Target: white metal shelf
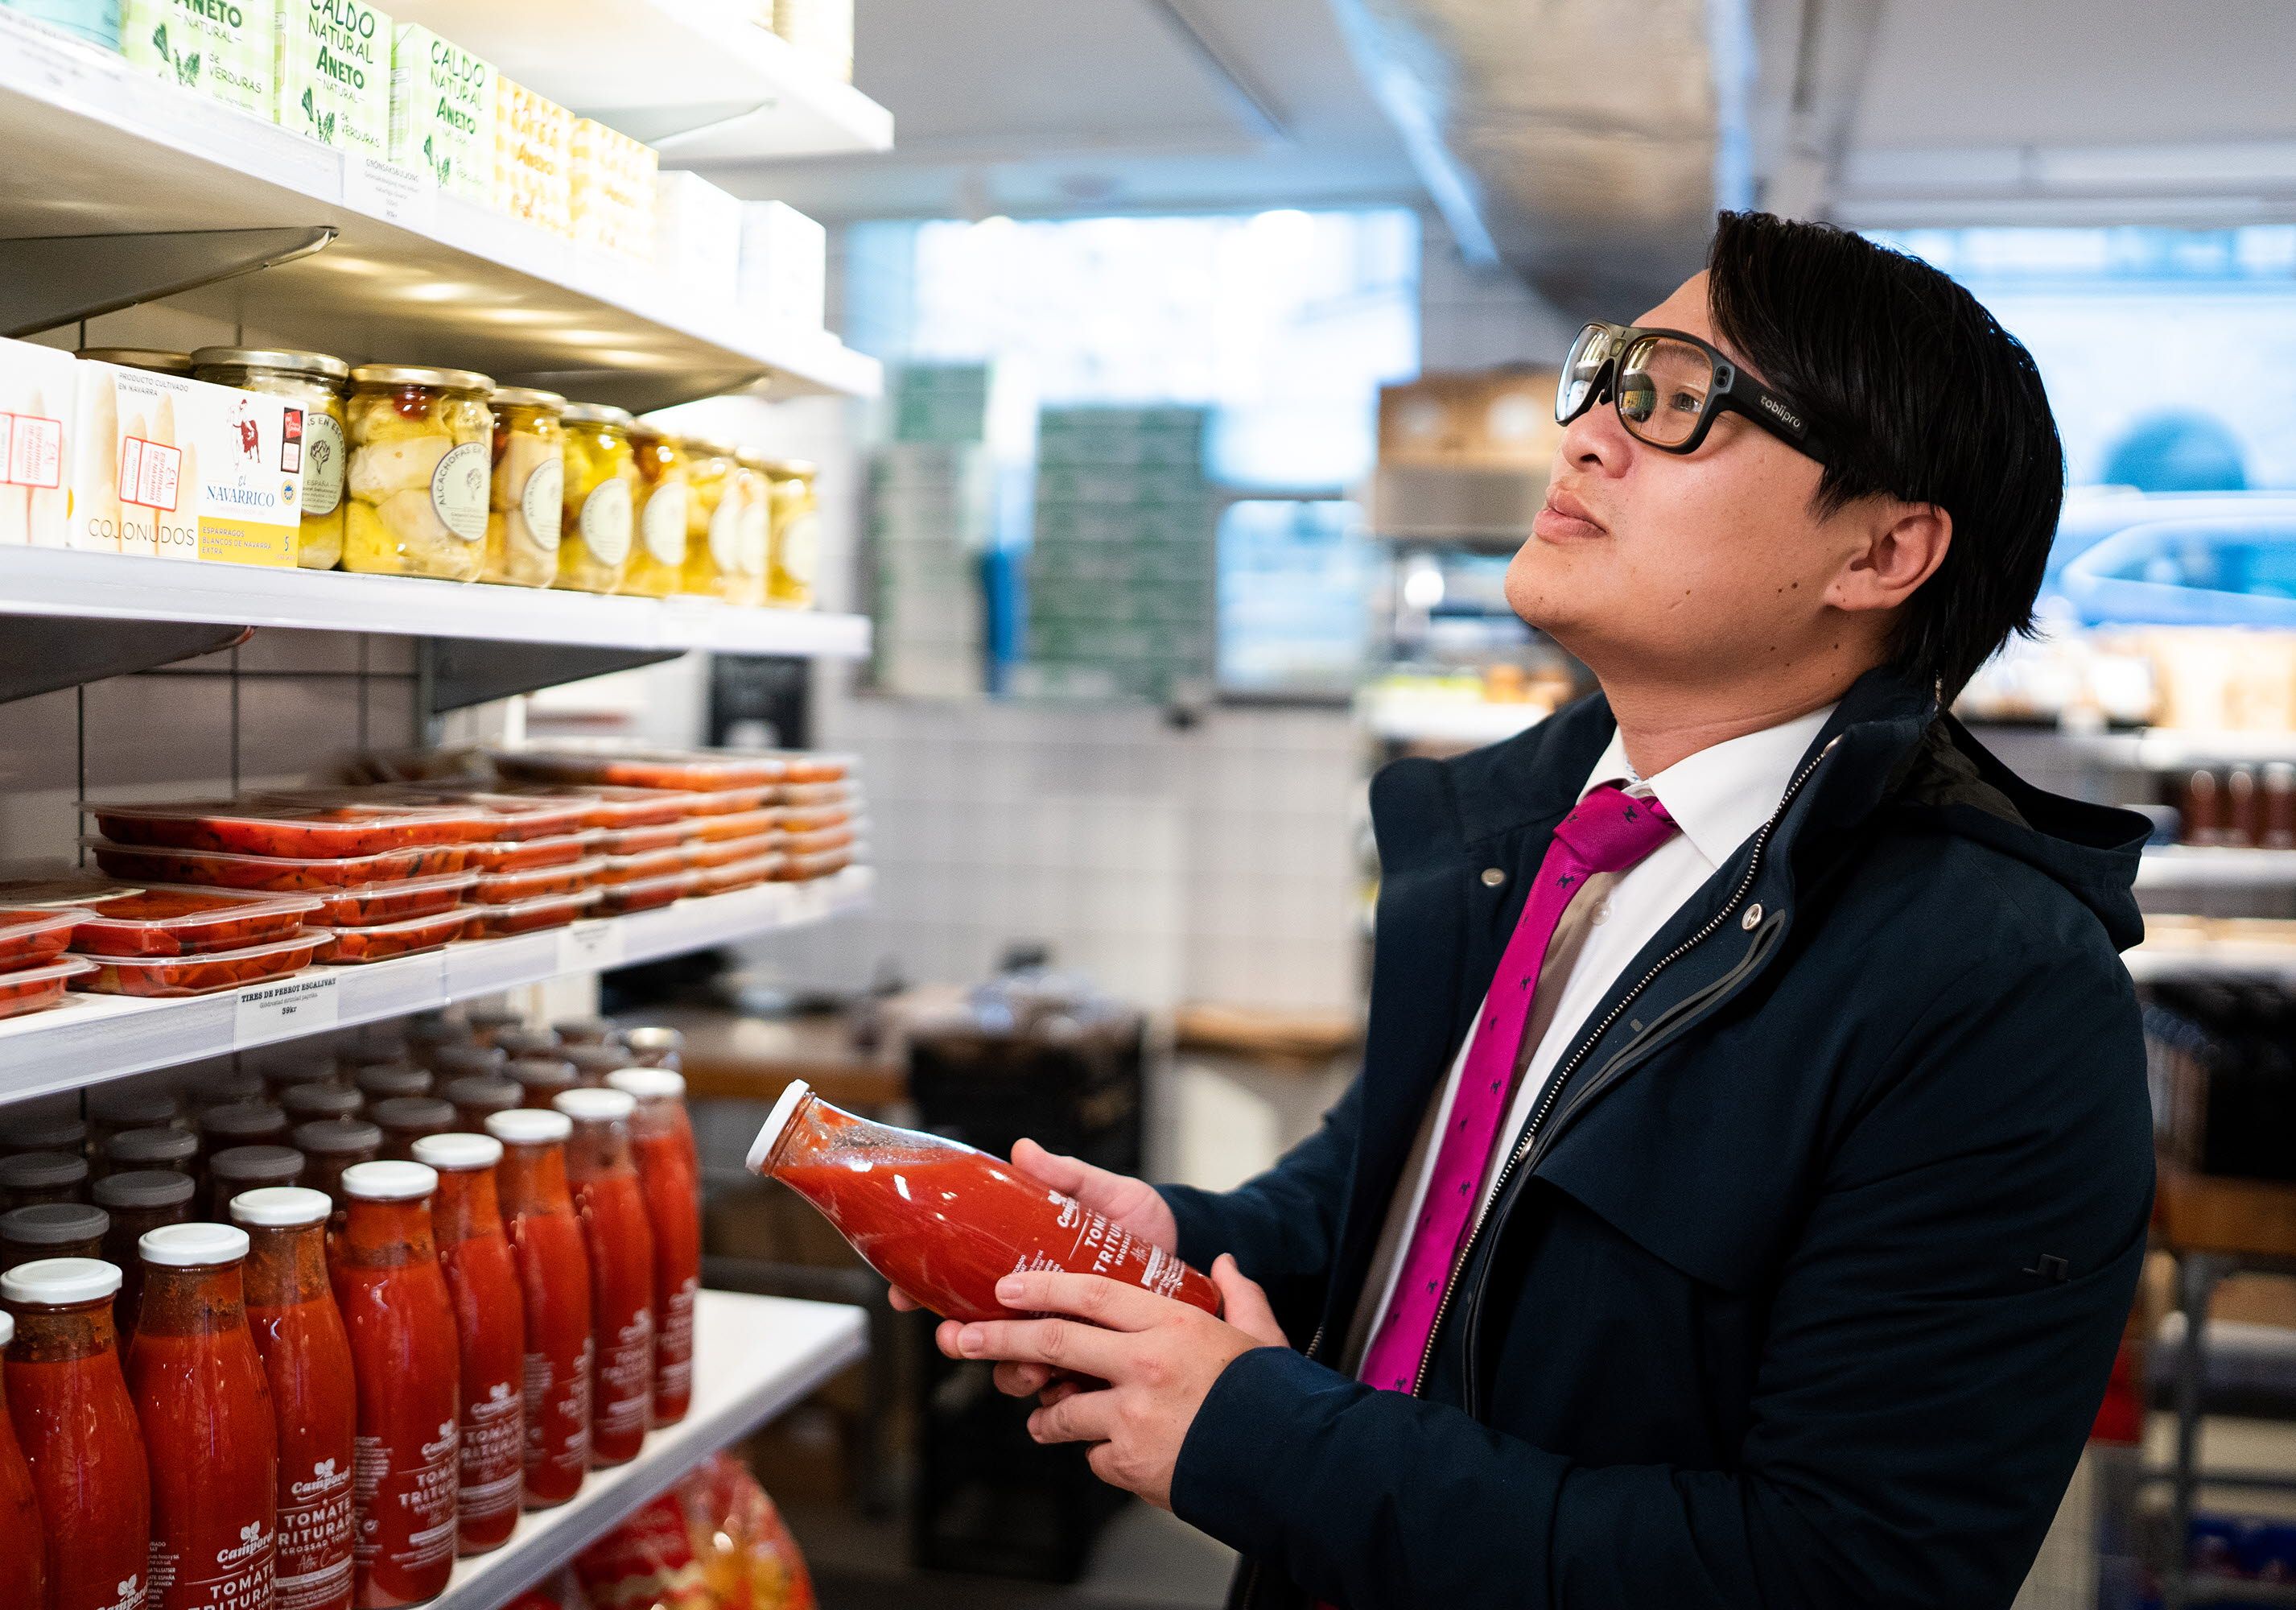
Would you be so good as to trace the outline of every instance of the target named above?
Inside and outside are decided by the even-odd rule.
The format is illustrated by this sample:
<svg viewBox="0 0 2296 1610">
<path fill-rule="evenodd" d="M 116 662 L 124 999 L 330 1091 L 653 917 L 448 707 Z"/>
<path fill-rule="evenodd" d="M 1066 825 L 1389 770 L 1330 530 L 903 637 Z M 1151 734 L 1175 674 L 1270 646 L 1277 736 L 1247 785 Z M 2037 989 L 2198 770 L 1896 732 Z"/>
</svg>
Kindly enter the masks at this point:
<svg viewBox="0 0 2296 1610">
<path fill-rule="evenodd" d="M 874 879 L 870 868 L 856 867 L 811 883 L 774 883 L 537 933 L 452 945 L 443 950 L 357 966 L 313 967 L 296 979 L 331 981 L 307 1023 L 250 1023 L 242 999 L 264 985 L 174 1000 L 75 994 L 56 1008 L 0 1023 L 0 1103 L 69 1090 L 132 1073 L 225 1055 L 327 1028 L 394 1017 L 559 976 L 645 961 L 815 924 L 866 905 Z"/>
<path fill-rule="evenodd" d="M 592 1474 L 574 1499 L 555 1508 L 524 1515 L 508 1543 L 494 1552 L 459 1562 L 446 1593 L 430 1603 L 432 1610 L 497 1610 L 676 1483 L 701 1460 L 764 1425 L 865 1352 L 865 1313 L 852 1306 L 702 1290 L 695 1314 L 696 1372 L 692 1409 L 685 1421 L 652 1433 L 633 1462 Z"/>
<path fill-rule="evenodd" d="M 486 59 L 512 79 L 578 112 L 665 146 L 665 167 L 698 160 L 735 160 L 882 152 L 894 144 L 891 113 L 750 18 L 757 7 L 726 0 L 555 0 L 543 25 L 522 0 L 401 0 L 390 13 L 396 21 L 422 23 Z"/>
<path fill-rule="evenodd" d="M 2226 888 L 2296 888 L 2296 850 L 2173 845 L 2146 848 L 2143 855 L 2134 886 L 2140 890 Z"/>
<path fill-rule="evenodd" d="M 205 621 L 252 626 L 596 647 L 855 658 L 868 653 L 871 623 L 863 616 L 727 605 L 710 599 L 611 597 L 566 591 L 172 560 L 72 550 L 0 546 L 0 613 L 119 620 Z"/>
<path fill-rule="evenodd" d="M 2276 943 L 2267 941 L 2206 940 L 2196 942 L 2141 945 L 2123 954 L 2123 960 L 2133 979 L 2139 983 L 2210 980 L 2246 980 L 2296 983 L 2296 943 Z"/>
<path fill-rule="evenodd" d="M 422 188 L 394 199 L 367 182 L 365 165 L 264 120 L 153 78 L 119 58 L 0 9 L 0 148 L 29 155 L 0 168 L 0 238 L 329 226 L 340 233 L 326 249 L 240 282 L 234 300 L 250 330 L 348 358 L 457 366 L 644 408 L 764 383 L 769 394 L 877 394 L 881 366 L 824 332 L 777 326 L 733 307 L 696 303 L 652 268 L 589 251 L 489 209 Z M 529 12 L 525 26 L 535 36 L 563 37 Z"/>
</svg>

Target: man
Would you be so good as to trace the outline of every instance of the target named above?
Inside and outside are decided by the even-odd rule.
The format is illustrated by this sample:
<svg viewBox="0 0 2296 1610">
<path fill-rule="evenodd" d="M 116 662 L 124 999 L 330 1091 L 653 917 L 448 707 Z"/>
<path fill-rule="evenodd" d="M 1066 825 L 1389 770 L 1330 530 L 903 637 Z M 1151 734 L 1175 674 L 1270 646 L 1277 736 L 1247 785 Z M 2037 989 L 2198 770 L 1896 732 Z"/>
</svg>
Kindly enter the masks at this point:
<svg viewBox="0 0 2296 1610">
<path fill-rule="evenodd" d="M 1451 761 L 1402 760 L 1372 786 L 1383 871 L 1364 1071 L 1316 1136 L 1234 1193 L 1152 1189 L 1022 1146 L 1020 1166 L 1215 1274 L 1225 1318 L 1088 1276 L 1016 1276 L 1004 1302 L 1044 1318 L 940 1327 L 952 1355 L 995 1359 L 1040 1439 L 1086 1441 L 1094 1469 L 1238 1548 L 1246 1606 L 1636 1610 L 2007 1606 L 2030 1565 L 2084 1442 L 2134 1291 L 2152 1193 L 2150 1128 L 2136 1006 L 2117 953 L 2142 934 L 2130 888 L 2144 825 L 2130 814 L 2046 795 L 2010 775 L 1941 706 L 2030 618 L 2062 497 L 2062 452 L 2031 360 L 1964 292 L 1920 263 L 1824 226 L 1724 214 L 1704 272 L 1628 329 L 1589 325 L 1564 373 L 1552 492 L 1507 578 L 1510 603 L 1594 669 L 1603 691 L 1509 742 Z"/>
</svg>

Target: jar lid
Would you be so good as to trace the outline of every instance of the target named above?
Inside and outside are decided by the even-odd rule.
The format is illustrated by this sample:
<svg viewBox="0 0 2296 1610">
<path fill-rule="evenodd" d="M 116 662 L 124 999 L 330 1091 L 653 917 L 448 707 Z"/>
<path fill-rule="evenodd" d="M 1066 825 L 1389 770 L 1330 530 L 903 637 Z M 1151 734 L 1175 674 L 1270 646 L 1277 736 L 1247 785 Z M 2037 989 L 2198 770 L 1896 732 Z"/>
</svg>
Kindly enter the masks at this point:
<svg viewBox="0 0 2296 1610">
<path fill-rule="evenodd" d="M 330 355 L 309 351 L 213 346 L 195 349 L 190 356 L 194 367 L 222 366 L 260 367 L 314 374 L 331 380 L 342 380 L 350 374 L 350 366 L 345 361 Z"/>
<path fill-rule="evenodd" d="M 648 1067 L 622 1068 L 608 1075 L 606 1081 L 609 1088 L 624 1092 L 639 1100 L 684 1097 L 686 1083 L 680 1073 L 668 1070 Z"/>
<path fill-rule="evenodd" d="M 528 1088 L 554 1088 L 571 1085 L 577 1078 L 573 1065 L 562 1057 L 555 1056 L 522 1056 L 511 1060 L 504 1068 L 504 1075 Z"/>
<path fill-rule="evenodd" d="M 362 1119 L 331 1119 L 316 1121 L 297 1127 L 291 1136 L 294 1147 L 308 1155 L 337 1156 L 363 1152 L 371 1154 L 381 1147 L 383 1138 L 379 1127 Z"/>
<path fill-rule="evenodd" d="M 621 1036 L 620 1026 L 611 1018 L 601 1016 L 588 1016 L 562 1020 L 551 1025 L 553 1032 L 567 1046 L 594 1046 L 616 1042 Z"/>
<path fill-rule="evenodd" d="M 452 1080 L 442 1090 L 441 1095 L 458 1109 L 505 1110 L 517 1106 L 523 1095 L 523 1088 L 514 1080 L 498 1076 L 472 1075 Z"/>
<path fill-rule="evenodd" d="M 357 1200 L 389 1202 L 414 1201 L 435 1195 L 438 1184 L 437 1173 L 430 1167 L 412 1162 L 387 1161 L 359 1163 L 345 1171 L 340 1182 L 345 1195 Z"/>
<path fill-rule="evenodd" d="M 278 1104 L 287 1113 L 299 1121 L 356 1116 L 365 1102 L 359 1091 L 348 1086 L 313 1082 L 293 1085 L 279 1092 Z"/>
<path fill-rule="evenodd" d="M 403 1036 L 410 1045 L 438 1046 L 465 1043 L 470 1039 L 472 1031 L 469 1024 L 447 1015 L 444 1011 L 434 1009 L 408 1018 L 403 1024 Z"/>
<path fill-rule="evenodd" d="M 511 386 L 495 388 L 489 393 L 487 399 L 490 406 L 537 407 L 555 411 L 565 408 L 568 400 L 561 394 L 540 389 Z"/>
<path fill-rule="evenodd" d="M 625 1041 L 634 1052 L 643 1056 L 655 1056 L 676 1053 L 682 1050 L 685 1039 L 681 1031 L 673 1028 L 649 1025 L 631 1028 L 625 1033 Z"/>
<path fill-rule="evenodd" d="M 95 1182 L 91 1192 L 98 1206 L 108 1208 L 159 1208 L 177 1206 L 189 1203 L 194 1193 L 193 1182 L 187 1174 L 168 1170 L 137 1170 L 113 1174 Z"/>
<path fill-rule="evenodd" d="M 414 1161 L 438 1171 L 467 1171 L 495 1167 L 500 1161 L 504 1151 L 500 1141 L 488 1136 L 461 1132 L 430 1135 L 416 1140 L 412 1149 Z"/>
<path fill-rule="evenodd" d="M 155 1089 L 139 1090 L 102 1091 L 90 1097 L 87 1109 L 92 1119 L 116 1130 L 133 1130 L 169 1125 L 178 1113 L 178 1103 L 171 1093 Z"/>
<path fill-rule="evenodd" d="M 430 1055 L 435 1072 L 451 1080 L 498 1078 L 509 1057 L 500 1047 L 468 1044 L 439 1047 Z"/>
<path fill-rule="evenodd" d="M 74 355 L 81 360 L 101 362 L 155 372 L 188 376 L 193 366 L 193 356 L 187 352 L 127 347 L 91 347 L 78 349 Z"/>
<path fill-rule="evenodd" d="M 231 1226 L 208 1222 L 193 1222 L 160 1227 L 145 1233 L 137 1242 L 138 1255 L 144 1262 L 167 1267 L 193 1267 L 230 1263 L 244 1259 L 250 1249 L 250 1239 L 244 1230 Z"/>
<path fill-rule="evenodd" d="M 810 480 L 818 474 L 818 464 L 809 461 L 789 459 L 766 461 L 764 466 L 769 473 L 776 478 L 786 479 Z"/>
<path fill-rule="evenodd" d="M 281 1088 L 306 1084 L 326 1084 L 335 1082 L 338 1072 L 337 1060 L 330 1054 L 303 1052 L 266 1060 L 258 1069 L 258 1076 L 269 1088 Z"/>
<path fill-rule="evenodd" d="M 13 1317 L 4 1311 L 0 1311 L 0 1349 L 4 1349 L 12 1342 L 15 1326 Z"/>
<path fill-rule="evenodd" d="M 571 1121 L 565 1114 L 554 1111 L 521 1108 L 492 1113 L 486 1120 L 487 1133 L 506 1145 L 529 1145 L 562 1142 L 571 1135 Z"/>
<path fill-rule="evenodd" d="M 465 370 L 391 365 L 374 364 L 359 366 L 350 371 L 350 380 L 359 385 L 410 386 L 443 390 L 486 393 L 495 389 L 492 378 L 480 373 Z"/>
<path fill-rule="evenodd" d="M 635 1111 L 635 1098 L 626 1092 L 610 1088 L 579 1088 L 562 1092 L 554 1097 L 553 1106 L 573 1121 L 586 1122 L 606 1122 L 627 1120 Z"/>
<path fill-rule="evenodd" d="M 578 402 L 568 404 L 563 412 L 564 422 L 570 423 L 603 424 L 618 426 L 627 430 L 636 427 L 637 421 L 628 410 L 609 406 Z"/>
<path fill-rule="evenodd" d="M 108 1299 L 117 1294 L 122 1283 L 120 1270 L 107 1261 L 84 1258 L 62 1258 L 29 1261 L 0 1276 L 0 1299 L 12 1303 L 62 1306 Z"/>
<path fill-rule="evenodd" d="M 547 1056 L 556 1053 L 559 1040 L 550 1031 L 527 1028 L 521 1025 L 504 1028 L 496 1031 L 493 1044 L 509 1058 Z"/>
<path fill-rule="evenodd" d="M 8 1142 L 20 1151 L 45 1152 L 76 1152 L 85 1145 L 86 1134 L 86 1125 L 77 1118 L 62 1117 L 12 1125 L 5 1131 Z"/>
<path fill-rule="evenodd" d="M 230 1217 L 237 1223 L 268 1228 L 299 1228 L 324 1222 L 332 1212 L 332 1201 L 322 1191 L 297 1187 L 266 1187 L 237 1194 L 229 1202 Z"/>
<path fill-rule="evenodd" d="M 405 1062 L 390 1062 L 361 1067 L 353 1076 L 353 1082 L 358 1090 L 373 1099 L 424 1096 L 433 1088 L 433 1076 L 426 1070 Z"/>
<path fill-rule="evenodd" d="M 286 1125 L 286 1115 L 280 1108 L 266 1102 L 243 1101 L 208 1108 L 200 1115 L 199 1125 L 202 1134 L 220 1137 L 262 1136 L 278 1133 Z"/>
<path fill-rule="evenodd" d="M 113 1162 L 139 1166 L 186 1162 L 197 1154 L 198 1139 L 188 1132 L 170 1128 L 153 1127 L 123 1131 L 111 1137 L 104 1147 L 105 1156 Z"/>
<path fill-rule="evenodd" d="M 620 1045 L 570 1045 L 561 1055 L 562 1059 L 571 1064 L 586 1082 L 603 1082 L 613 1072 L 637 1065 L 636 1059 Z"/>
<path fill-rule="evenodd" d="M 229 1148 L 217 1154 L 208 1161 L 211 1180 L 242 1182 L 251 1186 L 287 1184 L 299 1179 L 305 1169 L 303 1154 L 284 1146 L 250 1146 Z"/>
<path fill-rule="evenodd" d="M 522 1026 L 527 1019 L 523 1012 L 508 1006 L 477 1006 L 465 1009 L 464 1020 L 476 1031 L 496 1031 L 507 1028 Z"/>
<path fill-rule="evenodd" d="M 763 1174 L 774 1151 L 793 1119 L 800 1105 L 811 1092 L 807 1081 L 797 1078 L 784 1087 L 746 1155 L 745 1167 L 751 1172 Z"/>
<path fill-rule="evenodd" d="M 452 1128 L 457 1118 L 451 1104 L 431 1097 L 396 1097 L 375 1104 L 369 1111 L 370 1121 L 384 1130 L 437 1129 L 441 1126 Z"/>
<path fill-rule="evenodd" d="M 202 1076 L 193 1094 L 194 1103 L 203 1111 L 217 1107 L 261 1101 L 266 1089 L 260 1075 L 252 1071 L 212 1070 Z"/>
<path fill-rule="evenodd" d="M 86 1162 L 77 1156 L 53 1152 L 27 1152 L 0 1159 L 0 1189 L 17 1190 L 51 1188 L 71 1186 L 86 1179 L 88 1171 Z"/>
<path fill-rule="evenodd" d="M 76 1203 L 52 1203 L 19 1208 L 0 1215 L 0 1241 L 28 1246 L 59 1246 L 100 1240 L 109 1228 L 110 1217 L 102 1208 Z"/>
<path fill-rule="evenodd" d="M 721 457 L 735 457 L 739 449 L 732 443 L 722 438 L 689 436 L 683 439 L 683 444 L 689 454 Z"/>
</svg>

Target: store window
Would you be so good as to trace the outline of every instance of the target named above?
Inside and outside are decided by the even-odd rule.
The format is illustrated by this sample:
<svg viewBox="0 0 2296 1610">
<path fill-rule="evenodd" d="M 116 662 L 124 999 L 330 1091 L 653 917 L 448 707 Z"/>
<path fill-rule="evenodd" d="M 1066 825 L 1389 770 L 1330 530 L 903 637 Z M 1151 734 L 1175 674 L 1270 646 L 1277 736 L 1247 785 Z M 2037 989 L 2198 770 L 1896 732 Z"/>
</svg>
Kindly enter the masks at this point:
<svg viewBox="0 0 2296 1610">
<path fill-rule="evenodd" d="M 1285 209 L 1246 215 L 1101 218 L 1053 221 L 946 221 L 856 226 L 849 251 L 848 329 L 890 362 L 1015 362 L 1042 406 L 1182 404 L 1212 409 L 1204 466 L 1219 496 L 1219 679 L 1226 691 L 1341 695 L 1354 683 L 1365 653 L 1369 554 L 1353 495 L 1373 467 L 1378 388 L 1418 371 L 1419 219 L 1402 208 L 1313 212 Z"/>
</svg>

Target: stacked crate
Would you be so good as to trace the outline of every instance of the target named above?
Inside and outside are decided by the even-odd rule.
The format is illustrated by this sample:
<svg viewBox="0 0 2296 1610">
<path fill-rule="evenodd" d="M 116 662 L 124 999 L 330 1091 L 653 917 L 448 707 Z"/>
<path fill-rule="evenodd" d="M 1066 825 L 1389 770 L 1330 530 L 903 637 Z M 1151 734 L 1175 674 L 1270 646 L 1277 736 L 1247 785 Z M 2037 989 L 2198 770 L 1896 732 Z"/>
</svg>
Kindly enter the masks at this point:
<svg viewBox="0 0 2296 1610">
<path fill-rule="evenodd" d="M 1167 700 L 1208 682 L 1213 674 L 1216 635 L 1215 509 L 1202 466 L 1208 410 L 1184 407 L 1046 408 L 1040 415 L 1034 540 L 1029 568 L 1029 662 L 1015 683 L 1019 691 L 1037 696 Z"/>
<path fill-rule="evenodd" d="M 873 465 L 869 531 L 875 682 L 882 691 L 909 696 L 960 698 L 983 692 L 987 659 L 987 611 L 980 581 L 980 564 L 992 538 L 995 475 L 988 448 L 979 442 L 897 441 L 879 450 Z"/>
</svg>

